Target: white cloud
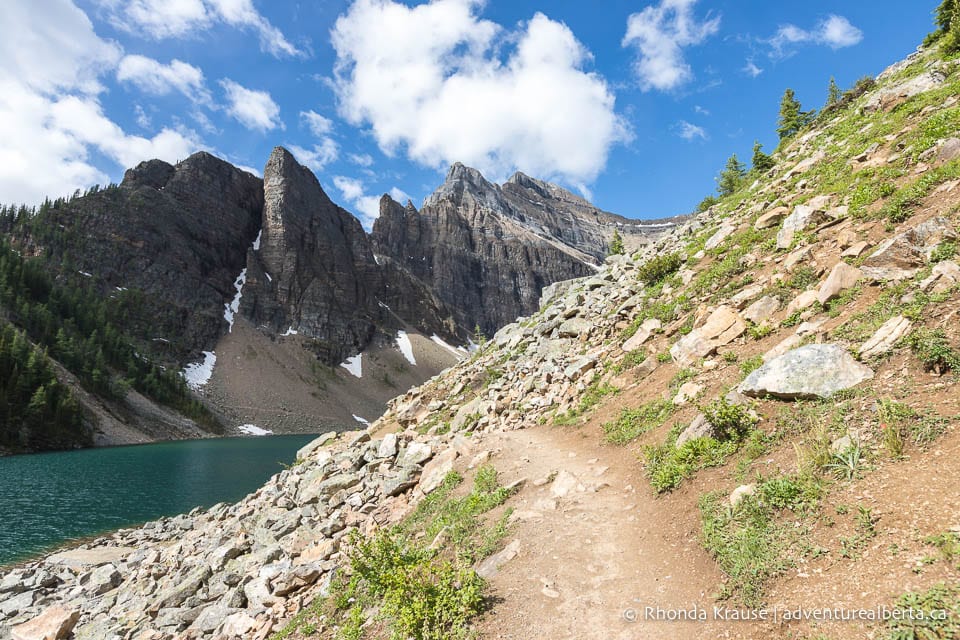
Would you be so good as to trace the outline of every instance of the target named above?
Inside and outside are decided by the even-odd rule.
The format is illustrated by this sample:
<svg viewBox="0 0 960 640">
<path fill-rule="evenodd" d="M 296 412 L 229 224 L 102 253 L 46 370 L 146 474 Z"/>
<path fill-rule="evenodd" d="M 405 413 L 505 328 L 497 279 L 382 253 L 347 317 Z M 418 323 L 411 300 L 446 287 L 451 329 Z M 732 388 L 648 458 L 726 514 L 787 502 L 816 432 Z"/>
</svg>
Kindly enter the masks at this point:
<svg viewBox="0 0 960 640">
<path fill-rule="evenodd" d="M 681 120 L 676 124 L 679 131 L 678 135 L 682 138 L 688 141 L 692 141 L 698 138 L 702 140 L 707 140 L 708 136 L 706 130 L 703 128 L 686 121 Z"/>
<path fill-rule="evenodd" d="M 368 195 L 363 182 L 359 179 L 342 176 L 334 176 L 333 181 L 335 186 L 340 192 L 345 200 L 358 212 L 357 216 L 366 230 L 371 229 L 374 221 L 379 217 L 379 205 L 382 195 Z M 410 199 L 409 195 L 394 186 L 388 193 L 395 200 L 402 203 Z"/>
<path fill-rule="evenodd" d="M 827 46 L 833 49 L 843 48 L 856 45 L 863 40 L 863 32 L 852 24 L 845 17 L 832 14 L 822 20 L 811 30 L 805 30 L 792 24 L 787 24 L 780 27 L 775 35 L 766 41 L 772 47 L 772 55 L 780 57 L 792 54 L 789 45 L 808 44 L 814 44 Z"/>
<path fill-rule="evenodd" d="M 484 4 L 479 0 L 435 0 L 412 8 L 392 0 L 357 0 L 337 21 L 332 31 L 332 43 L 338 54 L 333 81 L 342 117 L 354 125 L 368 124 L 380 148 L 389 155 L 404 153 L 415 162 L 438 168 L 460 160 L 496 178 L 517 169 L 546 178 L 557 178 L 580 183 L 592 180 L 603 169 L 611 145 L 629 138 L 628 128 L 614 110 L 614 95 L 603 78 L 582 68 L 592 57 L 567 27 L 539 13 L 511 33 L 475 14 Z"/>
<path fill-rule="evenodd" d="M 204 74 L 200 68 L 176 59 L 165 65 L 153 59 L 140 55 L 127 55 L 120 62 L 117 72 L 118 81 L 131 83 L 147 93 L 154 95 L 166 95 L 174 91 L 181 93 L 192 101 L 206 105 L 212 104 L 212 98 L 205 85 Z"/>
<path fill-rule="evenodd" d="M 89 94 L 101 92 L 102 88 L 98 79 L 102 72 L 114 67 L 122 54 L 120 47 L 114 43 L 100 39 L 95 33 L 88 16 L 69 0 L 3 0 L 0 4 L 0 23 L 6 27 L 0 40 L 0 80 L 12 80 L 44 93 L 60 90 L 75 90 Z"/>
<path fill-rule="evenodd" d="M 291 144 L 291 149 L 300 162 L 308 166 L 316 172 L 322 171 L 328 165 L 339 158 L 339 146 L 330 135 L 333 130 L 333 121 L 311 110 L 300 113 L 301 122 L 320 140 L 309 149 Z"/>
<path fill-rule="evenodd" d="M 105 115 L 97 95 L 103 90 L 98 78 L 115 69 L 123 53 L 118 46 L 97 36 L 88 17 L 69 0 L 6 0 L 0 4 L 0 24 L 17 25 L 0 37 L 0 193 L 6 202 L 37 203 L 45 197 L 68 194 L 98 182 L 105 183 L 111 177 L 93 163 L 92 155 L 106 157 L 121 167 L 129 167 L 149 157 L 174 161 L 183 158 L 201 146 L 193 131 L 165 128 L 152 137 L 130 135 Z M 134 110 L 140 124 L 148 124 L 146 112 Z"/>
<path fill-rule="evenodd" d="M 753 78 L 757 77 L 763 73 L 763 69 L 757 66 L 752 59 L 748 59 L 742 71 Z"/>
<path fill-rule="evenodd" d="M 348 155 L 348 160 L 352 163 L 361 167 L 369 167 L 373 165 L 374 160 L 372 156 L 368 154 L 358 154 L 352 153 Z"/>
<path fill-rule="evenodd" d="M 315 144 L 309 149 L 296 145 L 288 145 L 290 150 L 300 163 L 306 165 L 316 172 L 320 172 L 329 164 L 337 159 L 339 155 L 339 148 L 335 141 L 328 137 L 323 137 L 319 144 Z"/>
<path fill-rule="evenodd" d="M 315 136 L 319 137 L 327 135 L 331 133 L 333 128 L 333 121 L 311 110 L 309 111 L 300 112 L 301 119 Z"/>
<path fill-rule="evenodd" d="M 137 124 L 142 128 L 148 128 L 151 126 L 152 122 L 150 117 L 145 111 L 141 105 L 137 104 L 134 108 L 134 112 Z"/>
<path fill-rule="evenodd" d="M 693 15 L 693 7 L 698 0 L 662 0 L 658 5 L 650 6 L 628 17 L 626 34 L 622 41 L 622 47 L 632 46 L 636 48 L 639 56 L 634 66 L 641 88 L 645 91 L 653 89 L 664 91 L 676 89 L 693 78 L 693 72 L 684 57 L 683 48 L 701 43 L 719 30 L 720 16 L 714 17 L 698 22 Z"/>
<path fill-rule="evenodd" d="M 855 45 L 862 41 L 863 37 L 862 31 L 850 23 L 845 17 L 835 15 L 831 15 L 818 26 L 818 41 L 834 49 L 847 47 Z"/>
<path fill-rule="evenodd" d="M 694 112 L 695 112 L 702 115 L 709 116 L 711 115 L 711 112 L 705 108 L 700 105 L 695 105 L 694 108 Z"/>
<path fill-rule="evenodd" d="M 284 128 L 279 118 L 280 109 L 268 92 L 249 89 L 230 79 L 224 79 L 219 82 L 226 94 L 228 102 L 226 109 L 227 113 L 249 129 L 264 132 L 278 128 Z"/>
<path fill-rule="evenodd" d="M 284 35 L 256 10 L 251 0 L 97 0 L 98 4 L 110 10 L 112 24 L 123 30 L 141 33 L 155 39 L 191 37 L 221 22 L 237 28 L 253 30 L 258 34 L 261 50 L 277 57 L 303 55 L 300 51 L 286 39 Z"/>
</svg>

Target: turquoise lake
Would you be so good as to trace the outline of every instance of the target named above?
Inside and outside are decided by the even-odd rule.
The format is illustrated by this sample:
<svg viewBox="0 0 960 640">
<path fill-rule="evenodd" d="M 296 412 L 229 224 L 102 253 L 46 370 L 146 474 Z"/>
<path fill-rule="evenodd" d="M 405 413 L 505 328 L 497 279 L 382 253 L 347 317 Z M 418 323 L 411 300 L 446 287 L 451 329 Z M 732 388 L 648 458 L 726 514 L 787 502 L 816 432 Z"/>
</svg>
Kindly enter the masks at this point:
<svg viewBox="0 0 960 640">
<path fill-rule="evenodd" d="M 26 455 L 0 458 L 0 565 L 35 555 L 73 539 L 91 536 L 166 516 L 187 512 L 196 507 L 236 501 L 253 491 L 295 459 L 296 451 L 317 436 L 309 435 L 209 439 Z"/>
</svg>

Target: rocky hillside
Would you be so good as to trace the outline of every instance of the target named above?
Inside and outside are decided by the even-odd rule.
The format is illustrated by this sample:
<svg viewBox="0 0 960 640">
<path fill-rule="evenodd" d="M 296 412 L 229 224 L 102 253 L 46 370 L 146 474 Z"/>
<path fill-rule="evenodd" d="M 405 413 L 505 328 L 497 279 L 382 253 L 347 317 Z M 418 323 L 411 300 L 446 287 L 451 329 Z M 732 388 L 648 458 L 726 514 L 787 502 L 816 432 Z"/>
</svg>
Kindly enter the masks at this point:
<svg viewBox="0 0 960 640">
<path fill-rule="evenodd" d="M 362 433 L 323 436 L 300 452 L 297 462 L 243 501 L 149 523 L 7 571 L 0 583 L 0 637 L 39 638 L 41 630 L 77 638 L 223 638 L 528 637 L 956 638 L 960 621 L 956 474 L 960 472 L 960 322 L 960 269 L 956 261 L 960 217 L 960 103 L 960 68 L 933 48 L 894 66 L 782 144 L 769 171 L 634 255 L 608 257 L 595 274 L 547 286 L 537 311 L 504 327 L 471 358 L 390 402 L 387 412 Z"/>
</svg>

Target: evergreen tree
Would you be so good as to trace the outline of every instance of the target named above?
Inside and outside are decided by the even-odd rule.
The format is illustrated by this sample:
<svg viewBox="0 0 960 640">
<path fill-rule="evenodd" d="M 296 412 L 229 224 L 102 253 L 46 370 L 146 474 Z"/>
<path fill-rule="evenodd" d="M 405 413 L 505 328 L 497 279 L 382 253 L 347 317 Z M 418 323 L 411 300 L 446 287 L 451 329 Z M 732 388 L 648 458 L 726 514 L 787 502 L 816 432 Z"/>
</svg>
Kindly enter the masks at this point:
<svg viewBox="0 0 960 640">
<path fill-rule="evenodd" d="M 935 11 L 935 23 L 938 28 L 936 34 L 939 36 L 945 35 L 950 31 L 957 6 L 957 0 L 943 0 Z"/>
<path fill-rule="evenodd" d="M 753 147 L 752 164 L 752 170 L 758 173 L 764 173 L 773 167 L 775 163 L 772 157 L 762 151 L 762 144 L 756 141 Z"/>
<path fill-rule="evenodd" d="M 716 179 L 718 184 L 717 190 L 721 197 L 729 195 L 737 191 L 741 185 L 746 174 L 745 166 L 740 162 L 734 153 L 728 160 L 724 169 Z"/>
<path fill-rule="evenodd" d="M 609 255 L 624 255 L 625 249 L 622 237 L 618 230 L 615 229 L 609 245 Z"/>
<path fill-rule="evenodd" d="M 960 31 L 960 27 L 954 19 L 960 5 L 959 0 L 942 0 L 935 12 L 934 23 L 938 28 L 926 36 L 924 40 L 924 46 L 930 46 L 943 38 L 942 50 L 947 54 L 957 51 L 959 39 L 958 35 L 950 35 L 952 31 Z"/>
<path fill-rule="evenodd" d="M 842 93 L 833 76 L 831 76 L 828 87 L 828 94 L 826 104 L 827 107 L 833 106 L 839 102 L 842 96 Z"/>
<path fill-rule="evenodd" d="M 800 102 L 796 99 L 794 91 L 787 87 L 781 100 L 779 115 L 779 124 L 777 131 L 781 140 L 788 138 L 795 134 L 812 120 L 814 113 L 802 111 Z"/>
<path fill-rule="evenodd" d="M 944 0 L 944 5 L 951 5 L 944 9 L 944 16 L 941 28 L 943 36 L 942 51 L 947 54 L 953 54 L 960 51 L 960 20 L 956 19 L 958 11 L 960 11 L 960 0 Z M 940 13 L 938 8 L 938 22 L 940 19 Z"/>
</svg>

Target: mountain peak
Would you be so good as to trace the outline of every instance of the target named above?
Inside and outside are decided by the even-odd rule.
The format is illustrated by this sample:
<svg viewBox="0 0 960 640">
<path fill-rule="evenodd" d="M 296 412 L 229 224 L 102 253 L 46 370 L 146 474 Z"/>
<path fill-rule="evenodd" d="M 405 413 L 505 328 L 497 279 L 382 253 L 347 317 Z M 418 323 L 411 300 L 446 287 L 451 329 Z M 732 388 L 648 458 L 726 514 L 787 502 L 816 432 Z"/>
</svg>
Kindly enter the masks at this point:
<svg viewBox="0 0 960 640">
<path fill-rule="evenodd" d="M 458 203 L 466 196 L 472 199 L 485 203 L 489 206 L 495 206 L 500 190 L 499 186 L 487 180 L 479 170 L 465 165 L 456 161 L 450 168 L 442 185 L 424 201 L 424 205 L 435 204 L 443 200 L 451 200 Z"/>
</svg>

